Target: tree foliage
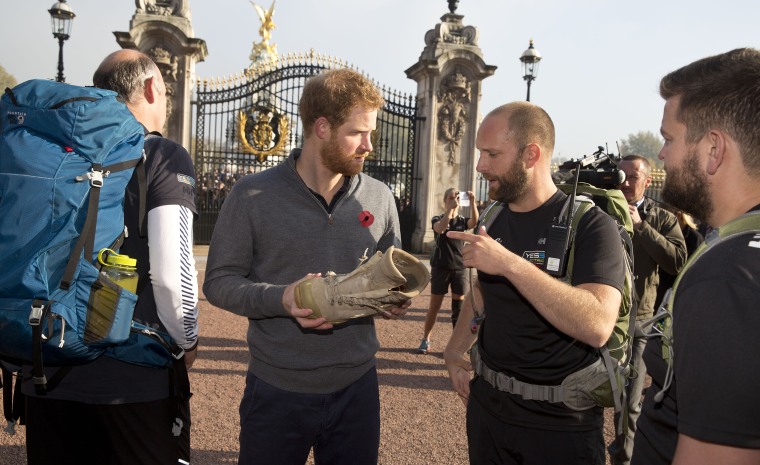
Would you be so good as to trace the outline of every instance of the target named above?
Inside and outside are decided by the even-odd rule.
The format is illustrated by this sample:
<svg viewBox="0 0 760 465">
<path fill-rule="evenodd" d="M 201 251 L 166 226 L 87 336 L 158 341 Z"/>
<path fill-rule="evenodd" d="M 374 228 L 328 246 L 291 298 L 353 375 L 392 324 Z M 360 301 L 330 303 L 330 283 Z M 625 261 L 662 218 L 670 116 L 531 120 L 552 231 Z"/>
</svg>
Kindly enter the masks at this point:
<svg viewBox="0 0 760 465">
<path fill-rule="evenodd" d="M 641 131 L 630 135 L 620 141 L 620 154 L 624 156 L 631 154 L 637 154 L 645 157 L 651 160 L 653 166 L 660 166 L 660 162 L 657 158 L 663 144 L 663 140 L 657 135 L 650 131 Z"/>
<path fill-rule="evenodd" d="M 17 82 L 15 78 L 9 73 L 0 65 L 0 93 L 7 87 L 11 88 L 16 86 Z"/>
</svg>

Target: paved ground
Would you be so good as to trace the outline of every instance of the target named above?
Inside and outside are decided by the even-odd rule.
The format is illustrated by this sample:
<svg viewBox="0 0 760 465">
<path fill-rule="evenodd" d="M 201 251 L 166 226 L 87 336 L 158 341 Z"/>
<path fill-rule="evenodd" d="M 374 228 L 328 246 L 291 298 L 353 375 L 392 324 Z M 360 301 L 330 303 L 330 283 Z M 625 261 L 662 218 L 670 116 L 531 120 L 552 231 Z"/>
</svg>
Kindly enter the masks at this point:
<svg viewBox="0 0 760 465">
<path fill-rule="evenodd" d="M 442 358 L 442 350 L 451 333 L 450 306 L 446 298 L 432 337 L 432 351 L 427 355 L 415 354 L 422 331 L 425 313 L 429 300 L 429 289 L 415 301 L 404 319 L 397 321 L 377 320 L 377 328 L 382 347 L 377 356 L 380 385 L 382 415 L 380 465 L 450 465 L 467 463 L 467 449 L 464 431 L 464 407 L 451 389 Z M 193 418 L 192 439 L 194 465 L 235 464 L 237 458 L 238 406 L 242 393 L 248 355 L 245 343 L 246 320 L 211 306 L 201 297 L 201 351 L 190 376 L 194 394 L 191 402 Z M 14 437 L 0 430 L 0 465 L 19 465 L 25 463 L 24 432 L 22 426 Z M 205 274 L 204 248 L 196 248 L 200 278 Z M 611 414 L 608 410 L 606 433 L 608 439 L 612 437 Z"/>
</svg>

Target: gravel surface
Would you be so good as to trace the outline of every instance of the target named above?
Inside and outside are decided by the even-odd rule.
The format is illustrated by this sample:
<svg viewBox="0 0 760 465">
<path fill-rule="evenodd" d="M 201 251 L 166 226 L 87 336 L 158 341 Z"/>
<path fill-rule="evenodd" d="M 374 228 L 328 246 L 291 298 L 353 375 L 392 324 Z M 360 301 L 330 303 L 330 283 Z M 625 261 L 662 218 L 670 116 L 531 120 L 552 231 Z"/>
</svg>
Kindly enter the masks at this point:
<svg viewBox="0 0 760 465">
<path fill-rule="evenodd" d="M 465 434 L 465 408 L 451 388 L 443 362 L 442 351 L 451 333 L 450 314 L 450 300 L 446 298 L 431 338 L 431 351 L 426 355 L 416 354 L 422 332 L 425 314 L 430 298 L 429 288 L 413 302 L 405 318 L 395 321 L 377 319 L 377 331 L 382 346 L 377 355 L 381 402 L 381 442 L 379 464 L 384 465 L 450 465 L 467 463 L 467 446 Z M 201 346 L 198 358 L 191 372 L 191 384 L 194 394 L 191 401 L 193 419 L 192 430 L 193 465 L 235 464 L 237 460 L 238 440 L 238 406 L 243 392 L 248 355 L 245 339 L 247 320 L 211 306 L 201 294 Z M 0 429 L 0 465 L 20 465 L 25 463 L 24 427 L 19 427 L 16 436 L 11 436 Z M 199 277 L 202 283 L 205 266 L 204 249 L 197 246 Z M 611 410 L 607 408 L 605 434 L 608 443 L 612 437 Z"/>
</svg>

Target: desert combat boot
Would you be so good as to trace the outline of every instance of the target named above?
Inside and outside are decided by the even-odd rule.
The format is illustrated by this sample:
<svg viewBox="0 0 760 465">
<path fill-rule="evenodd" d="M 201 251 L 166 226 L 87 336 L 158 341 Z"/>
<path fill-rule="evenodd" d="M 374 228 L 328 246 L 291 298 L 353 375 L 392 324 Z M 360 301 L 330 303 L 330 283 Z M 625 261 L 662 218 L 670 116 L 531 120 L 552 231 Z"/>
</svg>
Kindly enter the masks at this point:
<svg viewBox="0 0 760 465">
<path fill-rule="evenodd" d="M 330 270 L 325 277 L 308 279 L 298 284 L 294 291 L 296 304 L 299 308 L 309 308 L 313 310 L 312 319 L 324 316 L 329 323 L 337 324 L 355 318 L 382 313 L 394 307 L 398 307 L 408 300 L 420 294 L 428 284 L 430 276 L 426 266 L 411 254 L 392 246 L 384 253 L 379 251 L 373 256 L 350 273 L 338 275 Z"/>
</svg>

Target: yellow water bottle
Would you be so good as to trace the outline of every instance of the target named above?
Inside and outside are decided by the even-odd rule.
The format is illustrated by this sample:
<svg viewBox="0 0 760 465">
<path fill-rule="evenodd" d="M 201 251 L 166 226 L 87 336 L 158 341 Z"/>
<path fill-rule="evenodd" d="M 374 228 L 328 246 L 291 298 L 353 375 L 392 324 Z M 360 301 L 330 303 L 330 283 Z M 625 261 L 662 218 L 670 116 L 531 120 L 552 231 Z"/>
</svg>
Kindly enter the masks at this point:
<svg viewBox="0 0 760 465">
<path fill-rule="evenodd" d="M 136 269 L 136 260 L 126 255 L 121 255 L 110 249 L 104 248 L 98 254 L 98 262 L 102 265 L 101 274 L 118 287 L 99 279 L 97 285 L 92 288 L 94 292 L 93 298 L 89 300 L 84 335 L 84 341 L 88 344 L 93 344 L 109 340 L 116 317 L 116 313 L 124 294 L 118 288 L 122 288 L 134 294 L 137 292 L 138 276 Z"/>
<path fill-rule="evenodd" d="M 138 274 L 136 270 L 136 259 L 130 257 L 126 255 L 119 254 L 110 249 L 102 249 L 98 255 L 98 260 L 103 266 L 102 271 L 116 284 L 136 294 L 138 281 Z"/>
</svg>

